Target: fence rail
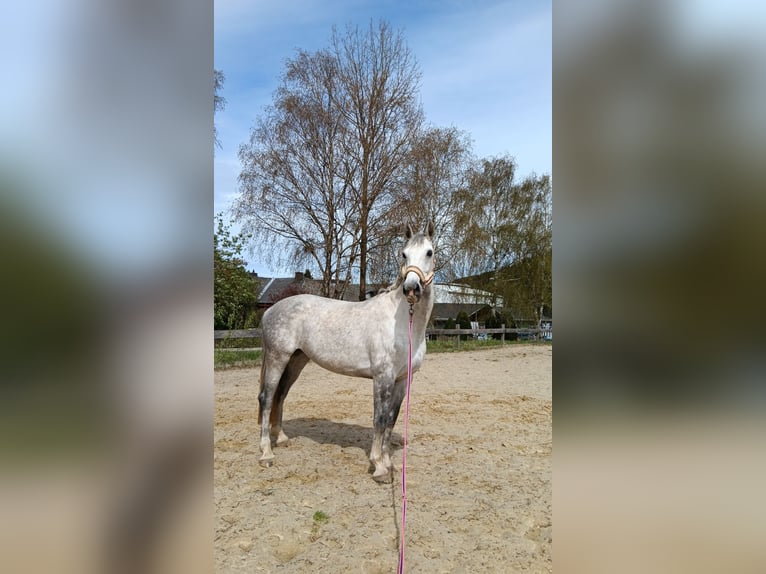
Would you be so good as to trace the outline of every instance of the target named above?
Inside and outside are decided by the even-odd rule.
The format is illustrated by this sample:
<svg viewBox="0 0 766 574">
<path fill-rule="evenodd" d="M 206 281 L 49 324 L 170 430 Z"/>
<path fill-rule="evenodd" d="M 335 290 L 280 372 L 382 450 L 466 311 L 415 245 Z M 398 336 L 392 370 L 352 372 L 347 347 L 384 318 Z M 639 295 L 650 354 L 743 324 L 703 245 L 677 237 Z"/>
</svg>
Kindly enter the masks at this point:
<svg viewBox="0 0 766 574">
<path fill-rule="evenodd" d="M 262 335 L 262 329 L 258 328 L 253 329 L 229 330 L 214 330 L 214 340 L 248 338 L 260 338 Z"/>
<path fill-rule="evenodd" d="M 538 339 L 544 339 L 548 340 L 552 339 L 552 329 L 528 328 L 510 328 L 503 327 L 499 328 L 490 328 L 468 329 L 457 328 L 455 329 L 426 329 L 426 337 L 437 336 L 448 336 L 473 335 L 478 338 L 482 335 L 489 335 L 498 334 L 502 335 L 501 339 L 504 343 L 506 334 L 515 334 L 518 336 L 526 335 Z M 228 339 L 253 338 L 260 338 L 262 335 L 262 329 L 257 328 L 253 329 L 227 330 L 214 330 L 214 341 Z"/>
</svg>

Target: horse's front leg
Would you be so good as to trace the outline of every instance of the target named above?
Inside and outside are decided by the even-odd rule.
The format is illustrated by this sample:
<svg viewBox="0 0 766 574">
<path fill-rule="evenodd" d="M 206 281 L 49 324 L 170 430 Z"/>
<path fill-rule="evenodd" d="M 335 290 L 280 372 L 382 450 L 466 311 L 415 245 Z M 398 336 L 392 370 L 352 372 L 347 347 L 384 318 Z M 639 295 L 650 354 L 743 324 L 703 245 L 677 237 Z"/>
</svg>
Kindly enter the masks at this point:
<svg viewBox="0 0 766 574">
<path fill-rule="evenodd" d="M 391 440 L 392 432 L 397 420 L 404 397 L 406 393 L 406 378 L 395 381 L 391 398 L 390 407 L 390 417 L 388 418 L 386 428 L 384 432 L 382 445 L 383 451 L 383 456 L 384 464 L 393 470 L 393 464 L 391 461 Z"/>
<path fill-rule="evenodd" d="M 373 479 L 381 483 L 390 483 L 393 478 L 393 466 L 390 453 L 390 439 L 393 427 L 396 421 L 404 394 L 405 386 L 402 381 L 394 381 L 393 377 L 374 378 L 374 430 L 373 441 L 370 456 L 370 460 L 374 468 L 373 473 Z"/>
</svg>

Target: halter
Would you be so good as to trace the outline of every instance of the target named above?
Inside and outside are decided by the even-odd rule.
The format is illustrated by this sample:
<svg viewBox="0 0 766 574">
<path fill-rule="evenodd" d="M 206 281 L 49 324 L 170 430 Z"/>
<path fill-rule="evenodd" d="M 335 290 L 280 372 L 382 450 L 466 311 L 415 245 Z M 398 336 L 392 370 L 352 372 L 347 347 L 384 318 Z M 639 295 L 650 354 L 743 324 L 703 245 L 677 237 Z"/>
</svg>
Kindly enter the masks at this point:
<svg viewBox="0 0 766 574">
<path fill-rule="evenodd" d="M 401 273 L 401 277 L 404 279 L 409 272 L 414 272 L 418 276 L 423 287 L 425 287 L 431 284 L 433 280 L 434 276 L 434 271 L 429 272 L 427 276 L 419 267 L 412 265 L 402 268 Z"/>
<path fill-rule="evenodd" d="M 401 277 L 403 281 L 409 272 L 415 273 L 418 277 L 420 281 L 423 288 L 424 288 L 431 284 L 435 275 L 433 270 L 426 275 L 419 267 L 412 265 L 408 265 L 410 266 L 403 267 L 401 271 Z M 415 302 L 410 300 L 408 296 L 408 300 L 411 304 Z"/>
</svg>

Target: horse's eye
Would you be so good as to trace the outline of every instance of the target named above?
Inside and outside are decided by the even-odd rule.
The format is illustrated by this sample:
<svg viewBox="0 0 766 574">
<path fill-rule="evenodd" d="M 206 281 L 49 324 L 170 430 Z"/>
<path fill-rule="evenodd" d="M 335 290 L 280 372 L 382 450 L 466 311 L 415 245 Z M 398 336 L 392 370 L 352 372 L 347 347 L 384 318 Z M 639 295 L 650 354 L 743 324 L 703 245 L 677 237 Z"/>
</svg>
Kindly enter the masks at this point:
<svg viewBox="0 0 766 574">
<path fill-rule="evenodd" d="M 406 254 L 403 252 L 400 253 L 400 254 L 402 258 L 406 260 Z"/>
<path fill-rule="evenodd" d="M 428 258 L 433 256 L 433 251 L 429 249 L 426 254 Z"/>
</svg>

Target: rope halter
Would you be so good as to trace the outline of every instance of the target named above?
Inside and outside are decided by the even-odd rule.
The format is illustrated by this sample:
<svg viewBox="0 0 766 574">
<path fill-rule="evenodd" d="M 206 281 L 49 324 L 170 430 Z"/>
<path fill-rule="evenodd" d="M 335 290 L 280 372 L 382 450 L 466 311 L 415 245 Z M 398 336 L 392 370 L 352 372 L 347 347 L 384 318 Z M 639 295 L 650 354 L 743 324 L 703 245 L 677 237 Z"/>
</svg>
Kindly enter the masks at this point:
<svg viewBox="0 0 766 574">
<path fill-rule="evenodd" d="M 423 288 L 426 287 L 432 283 L 434 276 L 434 271 L 429 272 L 427 275 L 418 267 L 413 265 L 402 267 L 401 276 L 403 280 L 404 280 L 409 272 L 413 272 L 417 275 Z M 416 302 L 414 295 L 408 295 L 407 299 L 411 306 Z"/>
<path fill-rule="evenodd" d="M 434 276 L 434 271 L 430 272 L 426 275 L 419 267 L 412 265 L 402 268 L 401 275 L 404 280 L 409 272 L 414 272 L 418 276 L 421 283 L 422 287 L 426 287 L 432 283 Z"/>
</svg>

